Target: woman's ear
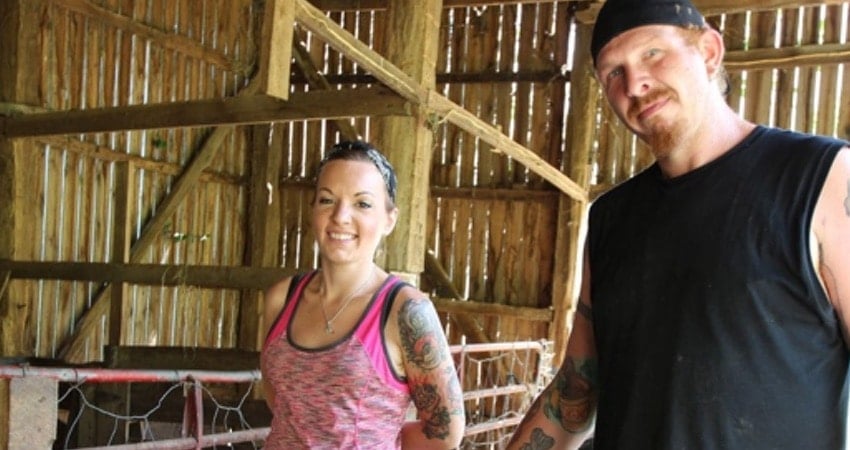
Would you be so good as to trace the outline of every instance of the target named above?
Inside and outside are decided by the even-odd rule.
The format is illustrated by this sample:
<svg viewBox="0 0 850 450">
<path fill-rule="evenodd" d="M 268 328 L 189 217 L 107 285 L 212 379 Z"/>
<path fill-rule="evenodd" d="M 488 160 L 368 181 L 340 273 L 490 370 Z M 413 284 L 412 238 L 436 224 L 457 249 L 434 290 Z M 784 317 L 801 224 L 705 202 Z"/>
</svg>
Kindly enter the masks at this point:
<svg viewBox="0 0 850 450">
<path fill-rule="evenodd" d="M 722 37 L 720 33 L 712 28 L 709 28 L 702 33 L 699 40 L 699 45 L 709 78 L 712 79 L 718 75 L 723 64 L 723 60 L 725 53 L 725 45 Z"/>
<path fill-rule="evenodd" d="M 394 207 L 388 214 L 388 219 L 383 235 L 387 236 L 393 231 L 395 226 L 397 222 L 399 211 L 398 207 Z"/>
</svg>

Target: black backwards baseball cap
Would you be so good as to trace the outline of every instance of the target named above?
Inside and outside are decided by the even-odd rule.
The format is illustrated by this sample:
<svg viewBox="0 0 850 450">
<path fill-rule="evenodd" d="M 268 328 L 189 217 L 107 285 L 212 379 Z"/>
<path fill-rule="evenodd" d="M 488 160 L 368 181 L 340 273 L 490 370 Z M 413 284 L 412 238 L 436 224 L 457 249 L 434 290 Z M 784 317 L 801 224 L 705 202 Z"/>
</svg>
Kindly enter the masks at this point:
<svg viewBox="0 0 850 450">
<path fill-rule="evenodd" d="M 695 6 L 688 0 L 606 0 L 599 12 L 593 30 L 591 44 L 591 52 L 594 64 L 601 49 L 614 38 L 623 32 L 645 25 L 675 25 L 683 27 L 695 26 L 702 29 L 705 25 L 705 19 Z"/>
</svg>

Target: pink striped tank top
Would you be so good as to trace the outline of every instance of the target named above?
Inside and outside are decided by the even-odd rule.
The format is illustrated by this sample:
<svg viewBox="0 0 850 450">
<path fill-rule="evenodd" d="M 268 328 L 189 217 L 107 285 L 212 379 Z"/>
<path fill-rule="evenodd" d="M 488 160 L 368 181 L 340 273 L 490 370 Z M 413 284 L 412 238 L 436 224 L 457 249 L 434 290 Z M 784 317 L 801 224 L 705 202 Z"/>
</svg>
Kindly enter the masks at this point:
<svg viewBox="0 0 850 450">
<path fill-rule="evenodd" d="M 312 349 L 303 348 L 292 342 L 288 332 L 291 319 L 302 298 L 303 289 L 315 275 L 316 271 L 293 279 L 284 308 L 269 332 L 261 354 L 261 374 L 274 389 L 275 399 L 271 429 L 264 448 L 268 450 L 325 449 L 401 449 L 400 433 L 411 399 L 407 384 L 396 376 L 392 369 L 383 343 L 382 316 L 389 308 L 389 298 L 405 283 L 391 275 L 380 287 L 352 332 L 339 341 L 324 348 Z"/>
</svg>

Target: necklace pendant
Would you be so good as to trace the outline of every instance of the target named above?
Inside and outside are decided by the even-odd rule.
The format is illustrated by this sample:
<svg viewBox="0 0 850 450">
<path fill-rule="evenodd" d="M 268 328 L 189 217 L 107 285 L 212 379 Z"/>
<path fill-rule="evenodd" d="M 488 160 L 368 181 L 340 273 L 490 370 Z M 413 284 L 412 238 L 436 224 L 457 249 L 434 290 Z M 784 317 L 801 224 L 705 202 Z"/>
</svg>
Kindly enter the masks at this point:
<svg viewBox="0 0 850 450">
<path fill-rule="evenodd" d="M 327 334 L 333 334 L 334 332 L 334 331 L 330 323 L 326 321 L 326 325 L 325 330 Z"/>
</svg>

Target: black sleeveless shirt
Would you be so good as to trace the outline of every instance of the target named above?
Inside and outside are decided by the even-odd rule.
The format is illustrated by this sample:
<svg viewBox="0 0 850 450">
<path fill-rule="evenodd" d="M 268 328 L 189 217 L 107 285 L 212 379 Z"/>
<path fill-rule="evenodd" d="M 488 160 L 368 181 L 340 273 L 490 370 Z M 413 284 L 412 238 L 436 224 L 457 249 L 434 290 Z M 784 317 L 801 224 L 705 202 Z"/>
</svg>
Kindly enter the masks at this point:
<svg viewBox="0 0 850 450">
<path fill-rule="evenodd" d="M 694 450 L 699 449 L 803 449 L 836 450 L 845 448 L 849 358 L 836 313 L 820 285 L 810 257 L 809 234 L 813 209 L 831 164 L 844 142 L 758 126 L 744 141 L 718 159 L 676 179 L 664 180 L 656 164 L 598 199 L 592 206 L 588 234 L 594 331 L 599 358 L 600 395 L 594 449 Z"/>
</svg>

